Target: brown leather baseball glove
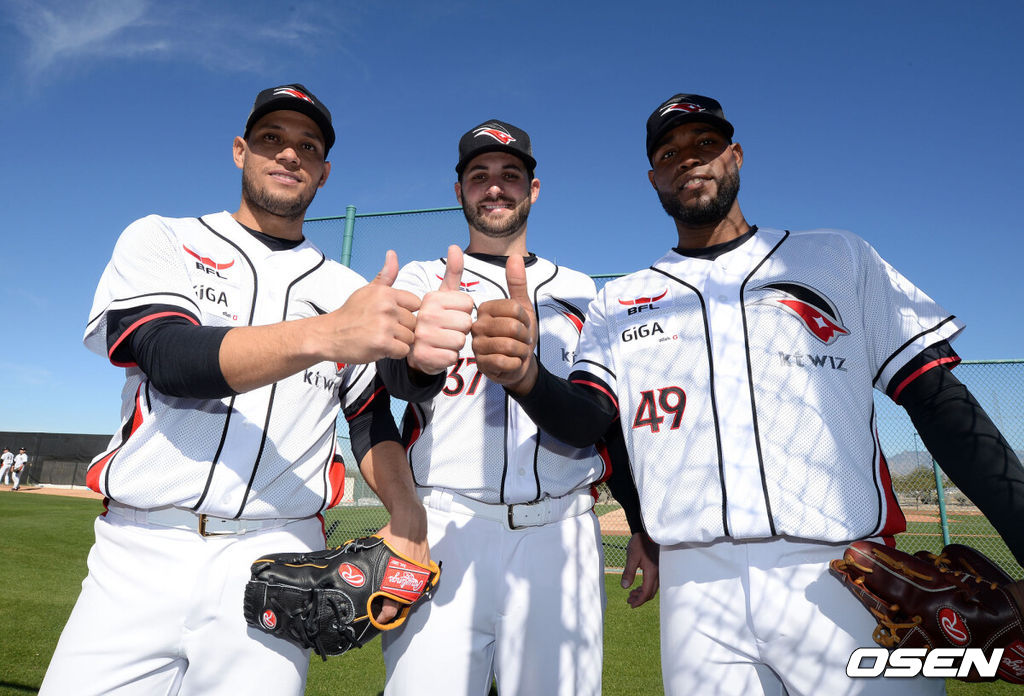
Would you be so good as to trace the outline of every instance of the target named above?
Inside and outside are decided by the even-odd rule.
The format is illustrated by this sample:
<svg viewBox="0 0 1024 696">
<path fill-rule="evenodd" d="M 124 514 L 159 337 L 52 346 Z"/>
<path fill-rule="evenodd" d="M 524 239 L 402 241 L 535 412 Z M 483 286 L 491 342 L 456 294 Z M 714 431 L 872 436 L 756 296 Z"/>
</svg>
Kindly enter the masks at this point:
<svg viewBox="0 0 1024 696">
<path fill-rule="evenodd" d="M 872 541 L 858 541 L 849 545 L 842 559 L 831 561 L 830 572 L 846 586 L 878 621 L 872 637 L 878 645 L 887 648 L 959 648 L 1004 649 L 997 678 L 1013 683 L 1024 684 L 1024 581 L 1015 582 L 997 565 L 975 549 L 957 544 L 947 545 L 938 556 L 922 551 L 912 555 Z M 964 681 L 993 681 L 971 673 Z"/>
</svg>

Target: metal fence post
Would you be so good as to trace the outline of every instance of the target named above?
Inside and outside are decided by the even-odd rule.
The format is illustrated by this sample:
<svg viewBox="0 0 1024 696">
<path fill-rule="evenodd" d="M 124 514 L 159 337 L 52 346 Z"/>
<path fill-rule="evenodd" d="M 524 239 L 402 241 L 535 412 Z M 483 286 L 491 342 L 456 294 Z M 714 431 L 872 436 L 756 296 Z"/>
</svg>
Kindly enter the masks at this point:
<svg viewBox="0 0 1024 696">
<path fill-rule="evenodd" d="M 936 485 L 940 518 L 940 522 L 943 540 L 943 545 L 949 545 L 950 539 L 948 521 L 941 471 L 934 459 L 932 462 Z"/>
<path fill-rule="evenodd" d="M 350 204 L 346 206 L 345 224 L 342 241 L 341 263 L 347 267 L 350 267 L 352 245 L 353 241 L 356 207 Z"/>
</svg>

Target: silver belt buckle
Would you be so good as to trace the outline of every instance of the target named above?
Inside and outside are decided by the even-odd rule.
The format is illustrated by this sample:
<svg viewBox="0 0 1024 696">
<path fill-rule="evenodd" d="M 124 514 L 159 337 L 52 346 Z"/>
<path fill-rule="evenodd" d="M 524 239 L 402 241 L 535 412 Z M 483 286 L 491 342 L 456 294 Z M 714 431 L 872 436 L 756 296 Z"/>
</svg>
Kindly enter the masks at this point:
<svg viewBox="0 0 1024 696">
<path fill-rule="evenodd" d="M 204 537 L 211 537 L 229 535 L 236 533 L 231 531 L 224 531 L 218 532 L 208 531 L 206 528 L 208 517 L 206 514 L 199 514 L 198 533 Z"/>
<path fill-rule="evenodd" d="M 524 508 L 539 505 L 543 500 L 533 501 L 534 502 L 507 505 L 508 511 L 507 515 L 508 517 L 508 525 L 510 530 L 520 529 L 533 526 L 538 526 L 538 524 L 525 524 L 517 527 L 514 522 L 514 508 L 519 507 Z"/>
</svg>

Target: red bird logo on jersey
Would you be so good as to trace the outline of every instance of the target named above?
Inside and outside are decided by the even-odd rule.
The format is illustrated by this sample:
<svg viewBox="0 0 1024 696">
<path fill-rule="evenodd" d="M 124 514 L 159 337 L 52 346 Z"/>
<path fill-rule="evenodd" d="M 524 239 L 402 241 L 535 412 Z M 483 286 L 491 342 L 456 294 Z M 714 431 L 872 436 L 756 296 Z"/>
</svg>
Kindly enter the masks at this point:
<svg viewBox="0 0 1024 696">
<path fill-rule="evenodd" d="M 660 115 L 663 117 L 671 112 L 676 111 L 691 113 L 704 112 L 705 108 L 699 105 L 689 102 L 679 102 L 666 106 L 661 110 Z"/>
<path fill-rule="evenodd" d="M 581 333 L 583 327 L 585 316 L 584 312 L 574 305 L 567 301 L 556 297 L 550 297 L 551 303 L 545 303 L 538 306 L 554 310 L 558 314 L 566 319 L 573 327 L 577 334 Z"/>
<path fill-rule="evenodd" d="M 507 145 L 516 140 L 512 135 L 505 130 L 493 124 L 483 126 L 474 130 L 474 137 L 478 137 L 484 135 L 491 137 L 503 145 Z"/>
<path fill-rule="evenodd" d="M 224 270 L 233 266 L 235 260 L 233 259 L 227 263 L 217 263 L 210 258 L 206 257 L 184 245 L 183 246 L 184 251 L 199 261 L 206 266 L 218 270 Z"/>
<path fill-rule="evenodd" d="M 465 291 L 469 292 L 471 287 L 478 285 L 480 281 L 471 281 L 467 282 L 460 282 L 460 288 Z M 443 281 L 443 276 L 435 274 L 436 278 Z"/>
<path fill-rule="evenodd" d="M 770 291 L 774 295 L 755 303 L 757 304 L 781 306 L 786 312 L 800 319 L 805 328 L 817 339 L 828 346 L 840 337 L 851 333 L 843 325 L 838 311 L 832 302 L 818 291 L 804 284 L 795 282 L 776 282 L 763 285 L 754 289 Z"/>
<path fill-rule="evenodd" d="M 628 306 L 645 305 L 650 304 L 663 298 L 667 295 L 667 288 L 658 294 L 651 296 L 645 296 L 629 299 L 618 299 L 618 301 L 621 305 Z"/>
<path fill-rule="evenodd" d="M 290 96 L 304 100 L 311 104 L 315 103 L 310 97 L 303 93 L 292 88 L 279 88 L 274 91 L 273 95 L 274 97 L 281 96 Z"/>
</svg>

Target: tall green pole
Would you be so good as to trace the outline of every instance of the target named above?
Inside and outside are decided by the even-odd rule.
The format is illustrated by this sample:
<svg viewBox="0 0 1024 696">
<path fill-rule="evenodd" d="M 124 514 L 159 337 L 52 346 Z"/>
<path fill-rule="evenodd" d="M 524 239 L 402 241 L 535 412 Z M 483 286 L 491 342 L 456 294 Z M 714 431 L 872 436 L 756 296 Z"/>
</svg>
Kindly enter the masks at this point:
<svg viewBox="0 0 1024 696">
<path fill-rule="evenodd" d="M 933 469 L 935 478 L 939 509 L 942 535 L 944 545 L 948 545 L 950 541 L 949 529 L 941 470 L 937 464 L 933 459 Z"/>
<path fill-rule="evenodd" d="M 353 242 L 356 208 L 353 204 L 346 207 L 345 223 L 342 242 L 341 263 L 346 266 L 350 267 L 352 244 Z"/>
</svg>

